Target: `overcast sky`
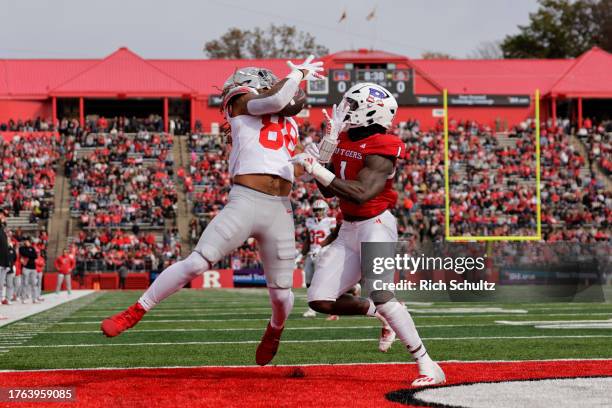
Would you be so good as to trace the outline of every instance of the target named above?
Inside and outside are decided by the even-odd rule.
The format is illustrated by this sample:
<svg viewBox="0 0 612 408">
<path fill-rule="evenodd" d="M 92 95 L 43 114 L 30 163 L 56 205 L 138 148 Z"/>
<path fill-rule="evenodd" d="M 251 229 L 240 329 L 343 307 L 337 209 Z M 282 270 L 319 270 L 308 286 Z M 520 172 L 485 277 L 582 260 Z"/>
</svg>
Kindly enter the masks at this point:
<svg viewBox="0 0 612 408">
<path fill-rule="evenodd" d="M 517 25 L 528 23 L 528 13 L 537 10 L 537 0 L 284 0 L 3 0 L 1 6 L 2 21 L 0 25 L 0 58 L 100 58 L 125 45 L 145 58 L 204 58 L 202 48 L 206 41 L 217 38 L 230 27 L 250 28 L 272 24 L 291 24 L 312 34 L 333 52 L 346 49 L 365 48 L 381 49 L 417 58 L 425 51 L 439 51 L 466 58 L 482 41 L 499 40 L 508 34 L 517 32 Z M 376 7 L 374 20 L 366 21 L 366 16 Z M 348 18 L 342 23 L 337 22 L 344 9 Z"/>
</svg>

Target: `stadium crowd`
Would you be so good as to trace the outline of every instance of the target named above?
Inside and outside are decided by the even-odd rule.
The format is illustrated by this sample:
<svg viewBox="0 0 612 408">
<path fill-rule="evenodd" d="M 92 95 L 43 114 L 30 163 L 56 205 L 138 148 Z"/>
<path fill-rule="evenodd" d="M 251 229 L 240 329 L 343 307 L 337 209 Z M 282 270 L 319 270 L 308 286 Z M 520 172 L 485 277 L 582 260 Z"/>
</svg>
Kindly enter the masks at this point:
<svg viewBox="0 0 612 408">
<path fill-rule="evenodd" d="M 471 121 L 450 119 L 449 127 L 451 235 L 536 235 L 536 189 L 535 122 L 529 121 L 520 124 L 502 136 L 487 126 Z M 567 240 L 585 242 L 610 240 L 612 196 L 604 185 L 586 165 L 586 159 L 571 142 L 569 122 L 561 120 L 558 124 L 546 123 L 541 126 L 542 230 L 546 241 Z M 422 131 L 417 120 L 408 120 L 392 129 L 406 144 L 407 156 L 399 161 L 395 184 L 400 197 L 395 210 L 400 235 L 403 239 L 441 241 L 444 237 L 444 144 L 442 123 L 429 131 Z M 194 244 L 207 223 L 225 204 L 230 185 L 226 156 L 227 151 L 221 136 L 193 134 L 189 140 L 191 158 L 189 172 L 179 174 L 192 201 L 194 214 L 200 220 L 192 219 L 190 235 Z M 320 195 L 314 183 L 298 179 L 291 195 L 296 221 L 297 240 L 300 244 L 306 239 L 305 220 L 312 215 L 311 205 Z M 229 266 L 237 257 L 243 265 L 254 265 L 257 259 L 255 243 L 249 242 L 228 257 L 224 264 Z M 303 144 L 319 140 L 322 130 L 304 123 L 300 131 Z M 609 147 L 604 143 L 593 148 L 609 159 Z M 337 201 L 331 200 L 331 217 L 337 214 Z M 594 140 L 607 140 L 603 137 Z"/>
<path fill-rule="evenodd" d="M 123 266 L 130 271 L 148 271 L 154 273 L 159 272 L 179 258 L 181 249 L 177 229 L 166 229 L 161 237 L 152 232 L 135 232 L 118 229 L 101 228 L 93 230 L 81 230 L 72 241 L 71 251 L 76 254 L 76 270 L 79 275 L 89 271 L 119 271 Z"/>
<path fill-rule="evenodd" d="M 66 157 L 66 175 L 70 178 L 71 212 L 82 229 L 71 241 L 70 252 L 79 271 L 110 270 L 160 270 L 180 256 L 180 245 L 176 228 L 165 228 L 165 220 L 176 218 L 177 193 L 174 183 L 172 136 L 158 132 L 157 117 L 140 120 L 95 118 L 88 121 L 83 130 L 76 120 L 61 119 L 57 127 L 64 140 L 61 144 L 53 138 L 17 137 L 0 145 L 3 168 L 0 177 L 0 209 L 8 215 L 30 210 L 32 221 L 48 218 L 51 211 L 56 168 L 61 154 Z M 534 235 L 536 228 L 536 217 L 534 123 L 527 120 L 501 136 L 485 125 L 470 121 L 450 119 L 449 128 L 451 235 Z M 545 241 L 609 241 L 612 218 L 612 195 L 603 182 L 587 164 L 587 159 L 609 177 L 612 169 L 610 138 L 612 122 L 594 124 L 588 119 L 573 139 L 570 120 L 560 119 L 556 124 L 549 122 L 541 124 L 542 229 Z M 399 160 L 396 179 L 399 200 L 395 209 L 401 238 L 419 241 L 441 241 L 444 236 L 444 157 L 442 123 L 430 130 L 422 130 L 417 120 L 406 120 L 392 129 L 406 144 L 406 156 Z M 189 230 L 190 241 L 194 245 L 207 224 L 225 204 L 230 187 L 227 157 L 229 148 L 224 136 L 195 133 L 188 136 L 189 167 L 176 169 L 194 211 Z M 296 220 L 296 233 L 299 244 L 306 240 L 305 220 L 312 215 L 311 205 L 320 195 L 314 183 L 299 179 L 291 194 Z M 260 267 L 256 240 L 250 240 L 220 263 L 220 267 Z M 0 124 L 0 129 L 27 131 L 50 130 L 49 121 L 39 119 Z M 319 141 L 323 129 L 306 123 L 300 126 L 302 144 Z M 44 227 L 31 238 L 42 258 L 46 257 L 46 232 Z M 11 235 L 17 247 L 27 234 L 16 229 Z M 338 215 L 337 201 L 330 200 L 330 216 Z M 157 237 L 146 228 L 163 231 L 163 237 Z M 586 156 L 574 140 L 580 140 L 586 148 Z"/>
<path fill-rule="evenodd" d="M 98 133 L 78 132 L 70 140 L 66 173 L 70 176 L 71 190 L 71 214 L 79 219 L 79 225 L 82 229 L 74 240 L 77 271 L 118 271 L 124 268 L 134 271 L 148 270 L 155 271 L 173 261 L 180 255 L 180 244 L 177 229 L 166 229 L 166 220 L 176 220 L 177 191 L 175 187 L 172 151 L 173 141 L 171 134 L 151 133 L 144 128 L 134 134 L 118 133 Z M 165 232 L 159 241 L 151 229 Z"/>
<path fill-rule="evenodd" d="M 601 169 L 608 177 L 612 176 L 612 120 L 597 125 L 593 125 L 591 120 L 589 119 L 585 121 L 584 127 L 579 130 L 577 135 L 586 146 L 588 150 L 590 160 L 599 165 Z"/>
<path fill-rule="evenodd" d="M 29 211 L 30 217 L 30 222 L 34 223 L 40 219 L 46 220 L 53 206 L 53 190 L 56 176 L 55 169 L 59 159 L 58 142 L 53 138 L 21 137 L 17 136 L 10 141 L 0 140 L 0 158 L 2 162 L 2 170 L 0 174 L 0 209 L 7 211 L 17 217 L 21 211 Z"/>
<path fill-rule="evenodd" d="M 28 119 L 24 120 L 20 119 L 10 119 L 6 122 L 0 123 L 0 132 L 4 131 L 23 132 L 28 132 L 49 131 L 54 130 L 52 122 L 50 119 L 41 118 L 40 116 L 35 119 Z"/>
<path fill-rule="evenodd" d="M 141 132 L 133 139 L 122 134 L 116 137 L 83 135 L 85 145 L 91 142 L 96 147 L 94 151 L 78 158 L 74 156 L 67 166 L 70 175 L 72 200 L 71 211 L 80 217 L 80 226 L 85 227 L 119 226 L 124 227 L 136 224 L 163 226 L 166 218 L 176 218 L 175 210 L 177 195 L 173 179 L 173 161 L 171 153 L 171 138 L 158 135 L 149 136 L 148 132 Z M 80 142 L 76 140 L 74 153 L 79 151 Z"/>
</svg>

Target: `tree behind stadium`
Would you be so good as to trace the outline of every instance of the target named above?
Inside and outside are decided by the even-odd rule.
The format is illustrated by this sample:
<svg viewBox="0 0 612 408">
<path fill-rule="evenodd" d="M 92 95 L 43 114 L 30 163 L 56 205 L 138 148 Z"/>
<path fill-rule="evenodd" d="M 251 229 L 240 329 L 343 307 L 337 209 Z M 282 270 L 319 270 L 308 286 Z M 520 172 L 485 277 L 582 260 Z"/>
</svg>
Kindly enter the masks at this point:
<svg viewBox="0 0 612 408">
<path fill-rule="evenodd" d="M 504 58 L 566 58 L 577 57 L 594 46 L 598 46 L 612 53 L 612 0 L 539 0 L 540 7 L 538 11 L 530 14 L 530 23 L 526 26 L 519 26 L 520 33 L 515 35 L 508 35 L 501 44 Z"/>
<path fill-rule="evenodd" d="M 311 54 L 318 56 L 326 55 L 330 51 L 324 46 L 316 43 L 315 37 L 308 33 L 297 30 L 295 26 L 281 25 L 279 26 L 272 24 L 266 29 L 257 28 L 250 30 L 244 30 L 235 27 L 230 29 L 218 39 L 206 42 L 203 50 L 209 58 L 232 59 L 255 58 L 299 58 Z"/>
</svg>

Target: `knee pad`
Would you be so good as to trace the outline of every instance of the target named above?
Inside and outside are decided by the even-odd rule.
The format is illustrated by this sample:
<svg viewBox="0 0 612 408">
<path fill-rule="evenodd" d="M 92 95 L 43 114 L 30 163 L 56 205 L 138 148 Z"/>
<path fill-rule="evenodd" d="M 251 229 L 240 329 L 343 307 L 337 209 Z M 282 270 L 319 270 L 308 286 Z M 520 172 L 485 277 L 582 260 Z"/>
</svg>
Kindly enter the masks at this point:
<svg viewBox="0 0 612 408">
<path fill-rule="evenodd" d="M 180 261 L 184 268 L 184 272 L 191 276 L 197 276 L 201 274 L 210 268 L 208 261 L 200 254 L 196 252 L 192 252 L 188 257 Z"/>
<path fill-rule="evenodd" d="M 270 300 L 272 304 L 284 304 L 289 303 L 293 304 L 294 296 L 292 291 L 288 288 L 268 288 Z"/>
</svg>

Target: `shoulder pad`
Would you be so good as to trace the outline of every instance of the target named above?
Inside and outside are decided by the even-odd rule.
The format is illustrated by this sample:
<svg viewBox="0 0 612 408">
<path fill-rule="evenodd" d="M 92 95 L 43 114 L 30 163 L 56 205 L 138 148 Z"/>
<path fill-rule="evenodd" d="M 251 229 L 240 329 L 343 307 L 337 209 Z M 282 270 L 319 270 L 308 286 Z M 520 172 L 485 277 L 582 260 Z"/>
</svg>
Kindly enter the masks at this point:
<svg viewBox="0 0 612 408">
<path fill-rule="evenodd" d="M 226 95 L 224 97 L 222 103 L 222 110 L 226 112 L 227 106 L 227 105 L 231 100 L 233 98 L 238 95 L 250 93 L 257 94 L 257 91 L 253 88 L 245 86 L 238 86 L 228 91 Z"/>
</svg>

